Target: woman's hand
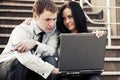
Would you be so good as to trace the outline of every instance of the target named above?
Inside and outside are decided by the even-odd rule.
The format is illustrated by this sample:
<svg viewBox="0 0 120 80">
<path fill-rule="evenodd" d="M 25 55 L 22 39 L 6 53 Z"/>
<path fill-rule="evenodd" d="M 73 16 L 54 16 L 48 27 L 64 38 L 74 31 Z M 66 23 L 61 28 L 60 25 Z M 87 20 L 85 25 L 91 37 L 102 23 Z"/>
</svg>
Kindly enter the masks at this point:
<svg viewBox="0 0 120 80">
<path fill-rule="evenodd" d="M 26 18 L 25 21 L 23 21 L 24 24 L 29 25 L 30 25 L 32 18 Z"/>
<path fill-rule="evenodd" d="M 98 38 L 102 37 L 102 36 L 108 32 L 105 31 L 96 31 L 91 33 L 95 33 Z"/>
</svg>

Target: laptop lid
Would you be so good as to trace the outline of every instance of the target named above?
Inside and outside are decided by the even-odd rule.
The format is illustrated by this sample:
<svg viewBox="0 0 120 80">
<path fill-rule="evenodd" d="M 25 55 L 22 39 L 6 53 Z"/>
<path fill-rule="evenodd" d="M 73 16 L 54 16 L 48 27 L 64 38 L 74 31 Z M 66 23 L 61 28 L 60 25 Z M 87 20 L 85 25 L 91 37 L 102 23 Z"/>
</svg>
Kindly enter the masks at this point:
<svg viewBox="0 0 120 80">
<path fill-rule="evenodd" d="M 106 35 L 104 35 L 101 37 L 100 38 L 96 37 L 96 34 L 92 33 L 79 33 L 75 34 L 65 33 L 60 35 L 60 57 L 58 65 L 59 67 L 60 72 L 63 71 L 63 72 L 74 71 L 79 71 L 86 70 L 84 71 L 94 70 L 99 71 L 103 70 L 104 62 L 104 55 L 106 43 Z"/>
</svg>

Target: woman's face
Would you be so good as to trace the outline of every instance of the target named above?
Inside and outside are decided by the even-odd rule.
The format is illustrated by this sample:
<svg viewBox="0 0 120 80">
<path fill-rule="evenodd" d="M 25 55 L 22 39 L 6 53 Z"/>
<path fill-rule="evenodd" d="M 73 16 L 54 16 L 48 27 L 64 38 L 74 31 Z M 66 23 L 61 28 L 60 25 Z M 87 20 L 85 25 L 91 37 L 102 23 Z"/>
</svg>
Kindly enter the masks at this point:
<svg viewBox="0 0 120 80">
<path fill-rule="evenodd" d="M 62 16 L 63 18 L 63 22 L 66 28 L 68 28 L 71 32 L 75 30 L 76 30 L 75 23 L 73 18 L 71 9 L 67 8 L 66 7 L 63 11 Z"/>
</svg>

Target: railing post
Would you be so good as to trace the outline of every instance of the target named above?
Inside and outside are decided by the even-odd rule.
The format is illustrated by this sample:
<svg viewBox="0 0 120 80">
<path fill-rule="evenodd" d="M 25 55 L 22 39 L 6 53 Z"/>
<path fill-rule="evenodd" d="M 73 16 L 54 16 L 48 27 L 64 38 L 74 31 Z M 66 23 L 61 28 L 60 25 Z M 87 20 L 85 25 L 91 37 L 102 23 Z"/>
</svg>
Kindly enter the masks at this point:
<svg viewBox="0 0 120 80">
<path fill-rule="evenodd" d="M 80 0 L 80 5 L 83 9 L 83 0 Z"/>
<path fill-rule="evenodd" d="M 108 45 L 110 48 L 111 44 L 111 31 L 110 18 L 110 0 L 107 0 L 106 5 L 107 3 L 107 21 L 108 25 L 107 23 L 108 33 Z"/>
</svg>

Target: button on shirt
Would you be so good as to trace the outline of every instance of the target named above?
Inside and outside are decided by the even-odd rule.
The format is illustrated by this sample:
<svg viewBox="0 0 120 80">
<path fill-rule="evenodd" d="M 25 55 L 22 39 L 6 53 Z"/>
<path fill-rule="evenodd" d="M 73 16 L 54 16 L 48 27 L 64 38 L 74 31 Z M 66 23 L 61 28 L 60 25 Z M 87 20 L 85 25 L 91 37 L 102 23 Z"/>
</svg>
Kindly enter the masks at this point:
<svg viewBox="0 0 120 80">
<path fill-rule="evenodd" d="M 9 59 L 12 58 L 13 58 L 13 57 L 18 59 L 23 65 L 39 74 L 45 78 L 47 78 L 51 72 L 54 67 L 50 64 L 46 62 L 45 62 L 40 58 L 38 57 L 42 56 L 46 56 L 49 55 L 53 56 L 55 54 L 57 46 L 58 39 L 57 37 L 58 35 L 56 31 L 55 27 L 52 32 L 48 33 L 45 33 L 44 37 L 43 38 L 43 42 L 41 43 L 39 42 L 38 46 L 35 52 L 34 53 L 30 53 L 32 52 L 30 51 L 23 53 L 14 52 L 10 53 L 8 52 L 11 51 L 14 47 L 14 46 L 20 42 L 21 40 L 30 39 L 38 40 L 39 36 L 38 34 L 42 31 L 39 29 L 38 28 L 34 20 L 32 20 L 30 25 L 26 25 L 23 23 L 17 26 L 12 32 L 7 45 L 2 53 L 2 55 L 0 57 L 0 61 L 3 61 L 3 58 L 5 62 L 5 60 L 9 60 L 6 58 L 8 53 Z M 40 54 L 38 55 L 35 54 Z M 11 54 L 11 57 L 10 56 Z M 43 74 L 45 75 L 42 75 Z"/>
</svg>

